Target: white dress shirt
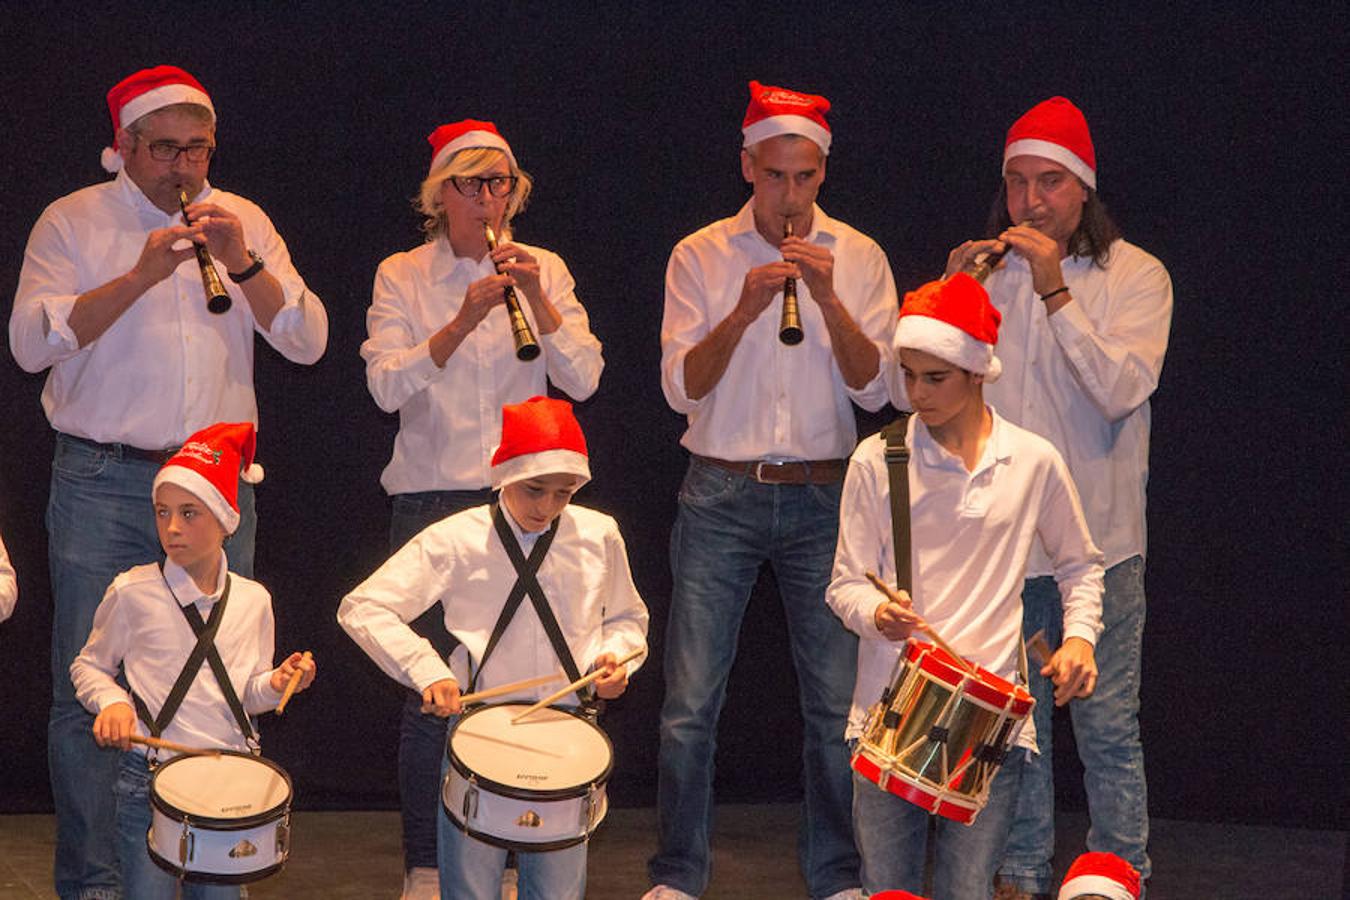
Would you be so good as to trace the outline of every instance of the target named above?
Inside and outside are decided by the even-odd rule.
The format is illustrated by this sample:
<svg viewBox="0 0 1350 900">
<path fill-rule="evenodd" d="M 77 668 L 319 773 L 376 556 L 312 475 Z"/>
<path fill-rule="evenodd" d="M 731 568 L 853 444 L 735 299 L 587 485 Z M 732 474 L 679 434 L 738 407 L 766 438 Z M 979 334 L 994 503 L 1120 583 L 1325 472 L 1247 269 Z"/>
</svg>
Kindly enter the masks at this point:
<svg viewBox="0 0 1350 900">
<path fill-rule="evenodd" d="M 368 338 L 361 346 L 370 392 L 382 411 L 399 413 L 400 423 L 392 458 L 380 480 L 389 494 L 437 490 L 474 490 L 490 485 L 490 458 L 501 434 L 501 406 L 546 394 L 548 380 L 576 401 L 586 400 L 597 388 L 603 364 L 600 343 L 590 331 L 587 314 L 575 295 L 575 283 L 562 258 L 547 250 L 521 244 L 539 263 L 541 287 L 562 317 L 562 326 L 551 334 L 541 335 L 528 303 L 517 291 L 521 306 L 541 347 L 541 355 L 529 363 L 516 359 L 506 307 L 497 305 L 439 368 L 430 357 L 428 339 L 457 315 L 469 285 L 494 273 L 493 261 L 486 256 L 480 261 L 456 257 L 443 236 L 410 251 L 393 254 L 379 265 L 367 318 Z"/>
<path fill-rule="evenodd" d="M 1021 594 L 1028 553 L 1038 537 L 1050 551 L 1064 609 L 1064 637 L 1080 637 L 1094 645 L 1101 630 L 1102 556 L 1091 540 L 1072 481 L 1060 457 L 1046 440 L 1012 425 L 993 413 L 993 429 L 974 471 L 936 442 L 916 415 L 910 419 L 907 441 L 912 450 L 910 468 L 912 597 L 915 609 L 957 652 L 1006 680 L 1018 681 L 1022 616 Z M 832 578 L 825 600 L 848 628 L 860 636 L 858 670 L 846 738 L 859 737 L 868 708 L 878 700 L 906 643 L 887 640 L 876 627 L 874 613 L 884 598 L 864 576 L 870 570 L 894 586 L 896 574 L 884 437 L 875 434 L 861 442 L 851 459 L 841 498 L 841 524 Z M 1028 718 L 1017 743 L 1034 750 L 1034 731 Z"/>
<path fill-rule="evenodd" d="M 115 681 L 119 664 L 124 665 L 127 682 L 152 715 L 157 717 L 197 640 L 181 608 L 195 603 L 203 621 L 207 620 L 225 585 L 225 557 L 222 551 L 221 574 L 215 591 L 205 596 L 182 568 L 167 560 L 162 574 L 157 564 L 142 565 L 123 572 L 110 585 L 95 614 L 90 637 L 69 670 L 78 700 L 95 715 L 114 703 L 132 703 L 129 693 Z M 229 599 L 214 641 L 235 692 L 247 713 L 255 715 L 276 707 L 282 695 L 270 686 L 274 645 L 274 622 L 269 592 L 258 583 L 231 572 Z M 207 661 L 203 661 L 183 701 L 161 738 L 191 746 L 247 750 L 246 742 Z M 149 728 L 137 718 L 134 733 L 149 736 Z"/>
<path fill-rule="evenodd" d="M 812 229 L 805 239 L 833 251 L 835 293 L 863 333 L 875 343 L 881 361 L 876 377 L 858 391 L 846 385 L 835 359 L 825 323 L 804 279 L 797 286 L 804 340 L 796 346 L 783 345 L 778 338 L 782 301 L 780 296 L 745 330 L 718 384 L 699 400 L 689 399 L 684 382 L 686 355 L 732 312 L 740 297 L 745 275 L 751 268 L 782 260 L 781 252 L 756 231 L 749 201 L 736 216 L 718 221 L 683 239 L 675 248 L 668 263 L 662 333 L 662 386 L 669 405 L 689 420 L 681 442 L 691 453 L 736 461 L 762 459 L 843 459 L 856 444 L 856 427 L 850 401 L 872 412 L 887 401 L 886 385 L 891 356 L 890 342 L 899 315 L 896 291 L 886 255 L 873 240 L 813 207 Z"/>
<path fill-rule="evenodd" d="M 470 680 L 469 657 L 477 668 L 503 606 L 517 578 L 491 520 L 489 505 L 454 514 L 426 528 L 342 600 L 337 616 L 341 626 L 386 674 L 420 693 L 435 682 L 453 677 L 466 692 Z M 644 646 L 649 614 L 633 583 L 624 542 L 611 516 L 571 504 L 563 510 L 557 533 L 536 574 L 577 666 L 584 673 L 601 653 L 610 652 L 617 658 Z M 526 678 L 563 671 L 530 600 L 526 595 L 474 685 L 479 691 Z M 460 642 L 447 661 L 407 625 L 438 601 L 443 607 L 445 627 Z M 546 697 L 567 683 L 564 679 L 513 695 L 527 700 Z M 507 514 L 507 519 L 526 557 L 541 533 L 522 533 Z M 627 665 L 630 675 L 642 664 L 640 658 Z"/>
<path fill-rule="evenodd" d="M 0 623 L 11 616 L 15 608 L 17 600 L 17 579 L 5 546 L 2 539 L 0 539 Z"/>
<path fill-rule="evenodd" d="M 263 256 L 268 271 L 280 282 L 286 300 L 267 331 L 259 326 L 241 289 L 215 264 L 234 305 L 222 316 L 207 311 L 198 262 L 193 256 L 136 300 L 104 333 L 81 349 L 68 321 L 78 296 L 132 270 L 151 231 L 182 223 L 180 214 L 168 215 L 153 205 L 123 170 L 115 179 L 68 194 L 46 208 L 30 234 L 10 322 L 10 346 L 20 366 L 31 373 L 51 368 L 41 399 L 49 421 L 57 431 L 101 442 L 123 443 L 149 450 L 177 446 L 194 432 L 215 422 L 258 421 L 252 369 L 255 331 L 289 360 L 311 364 L 324 353 L 328 325 L 324 307 L 295 271 L 286 246 L 264 213 L 249 200 L 205 186 L 197 199 L 226 207 L 241 219 L 246 245 Z"/>
<path fill-rule="evenodd" d="M 990 276 L 987 283 L 991 300 L 1003 316 L 996 353 L 1003 363 L 1003 377 L 985 387 L 985 399 L 1011 422 L 1049 439 L 1065 460 L 1077 486 L 1094 540 L 1103 550 L 1107 567 L 1146 552 L 1145 504 L 1151 420 L 1150 397 L 1158 385 L 1169 336 L 1173 296 L 1169 274 L 1156 258 L 1126 241 L 1116 241 L 1104 271 L 1089 259 L 1073 257 L 1063 261 L 1062 269 L 1073 300 L 1049 317 L 1034 291 L 1026 260 L 1010 253 L 1007 265 Z M 1052 573 L 1046 553 L 1035 547 L 1029 568 L 1030 576 Z"/>
</svg>

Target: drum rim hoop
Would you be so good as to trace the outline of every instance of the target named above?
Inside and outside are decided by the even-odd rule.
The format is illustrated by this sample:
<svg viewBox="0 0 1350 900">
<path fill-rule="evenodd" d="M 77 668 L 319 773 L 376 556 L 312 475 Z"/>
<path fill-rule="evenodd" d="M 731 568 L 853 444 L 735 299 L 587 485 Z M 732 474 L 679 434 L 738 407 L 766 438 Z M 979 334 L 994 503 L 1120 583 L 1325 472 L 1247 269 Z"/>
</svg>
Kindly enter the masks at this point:
<svg viewBox="0 0 1350 900">
<path fill-rule="evenodd" d="M 460 726 L 472 716 L 484 710 L 502 706 L 520 706 L 524 709 L 528 704 L 510 703 L 506 704 L 489 704 L 472 710 L 462 716 L 447 735 L 445 754 L 452 769 L 466 781 L 472 778 L 476 784 L 488 789 L 491 793 L 511 799 L 530 801 L 551 801 L 573 799 L 585 796 L 593 786 L 603 787 L 613 773 L 614 763 L 614 750 L 612 742 L 605 730 L 575 709 L 553 705 L 545 708 L 563 712 L 590 725 L 602 738 L 607 752 L 607 764 L 599 775 L 593 779 L 565 788 L 534 789 L 501 783 L 470 769 L 453 751 L 453 739 Z"/>
<path fill-rule="evenodd" d="M 233 750 L 222 750 L 219 755 L 245 758 L 264 764 L 282 777 L 287 789 L 286 796 L 274 807 L 241 818 L 222 818 L 192 815 L 174 806 L 161 798 L 155 786 L 160 773 L 181 760 L 193 758 L 185 755 L 180 755 L 159 766 L 152 775 L 149 793 L 153 808 L 172 820 L 215 831 L 239 831 L 253 829 L 284 817 L 289 812 L 294 795 L 293 783 L 288 773 L 279 764 L 260 756 Z"/>
<path fill-rule="evenodd" d="M 459 820 L 446 806 L 442 796 L 442 806 L 452 825 L 469 837 L 499 848 L 519 852 L 549 852 L 568 848 L 587 841 L 601 822 L 597 820 L 594 825 L 584 833 L 575 837 L 561 839 L 554 841 L 537 843 L 514 841 L 470 828 Z"/>
<path fill-rule="evenodd" d="M 163 870 L 175 877 L 191 883 L 233 885 L 244 884 L 262 880 L 280 872 L 284 867 L 288 859 L 289 853 L 285 854 L 281 860 L 265 868 L 250 871 L 246 873 L 230 874 L 209 873 L 179 867 L 162 858 L 149 843 L 147 834 L 147 849 L 151 860 Z"/>
<path fill-rule="evenodd" d="M 938 677 L 951 689 L 963 684 L 962 693 L 999 711 L 1005 710 L 1021 719 L 1030 714 L 1034 699 L 1024 686 L 1009 681 L 981 666 L 976 666 L 981 677 L 972 680 L 969 673 L 963 670 L 940 648 L 930 643 L 911 639 L 904 655 L 905 660 L 932 676 Z M 987 679 L 998 679 L 996 684 Z"/>
</svg>

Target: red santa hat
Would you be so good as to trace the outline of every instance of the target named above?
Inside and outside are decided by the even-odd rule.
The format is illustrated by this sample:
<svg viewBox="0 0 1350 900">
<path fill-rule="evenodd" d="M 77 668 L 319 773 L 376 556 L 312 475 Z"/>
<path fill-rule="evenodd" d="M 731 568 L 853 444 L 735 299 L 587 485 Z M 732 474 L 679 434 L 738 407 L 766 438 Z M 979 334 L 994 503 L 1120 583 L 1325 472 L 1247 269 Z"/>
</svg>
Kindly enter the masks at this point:
<svg viewBox="0 0 1350 900">
<path fill-rule="evenodd" d="M 523 403 L 503 405 L 502 438 L 491 459 L 491 487 L 498 488 L 518 481 L 549 474 L 572 474 L 580 477 L 582 485 L 591 478 L 585 437 L 568 401 L 537 396 Z"/>
<path fill-rule="evenodd" d="M 238 482 L 259 483 L 263 478 L 262 467 L 253 462 L 256 444 L 255 428 L 251 423 L 216 423 L 193 434 L 176 454 L 165 463 L 154 480 L 152 494 L 164 483 L 175 484 L 197 497 L 213 514 L 228 534 L 232 534 L 237 528 L 240 520 L 237 499 Z"/>
<path fill-rule="evenodd" d="M 902 890 L 894 889 L 871 894 L 871 900 L 926 900 L 926 899 L 910 892 Z"/>
<path fill-rule="evenodd" d="M 1096 189 L 1096 171 L 1095 154 L 1089 129 L 1083 113 L 1067 98 L 1056 96 L 1037 104 L 1015 121 L 1007 133 L 1003 166 L 1005 171 L 1009 160 L 1020 155 L 1032 155 L 1049 159 L 1066 167 L 1090 188 Z"/>
<path fill-rule="evenodd" d="M 822 96 L 801 93 L 782 87 L 763 85 L 756 81 L 749 81 L 750 99 L 743 122 L 742 130 L 744 138 L 743 146 L 747 147 L 771 137 L 788 134 L 800 135 L 808 138 L 817 144 L 825 155 L 829 153 L 832 137 L 825 115 L 830 109 L 830 102 Z"/>
<path fill-rule="evenodd" d="M 1087 852 L 1078 857 L 1068 871 L 1058 895 L 1058 900 L 1072 900 L 1081 896 L 1095 894 L 1113 900 L 1140 900 L 1140 875 L 1129 863 L 1112 853 L 1100 852 Z"/>
<path fill-rule="evenodd" d="M 987 293 L 980 283 L 966 273 L 958 273 L 948 278 L 925 284 L 915 291 L 907 293 L 902 304 L 894 342 L 894 347 L 916 349 L 929 353 L 972 373 L 983 374 L 988 382 L 996 381 L 1001 373 L 1001 363 L 993 353 L 1002 316 L 991 304 Z"/>
<path fill-rule="evenodd" d="M 433 150 L 433 155 L 429 169 L 429 174 L 444 164 L 459 151 L 472 148 L 493 148 L 504 152 L 513 168 L 518 167 L 514 156 L 508 144 L 492 122 L 468 119 L 443 125 L 434 130 L 427 138 Z"/>
<path fill-rule="evenodd" d="M 182 103 L 190 103 L 205 107 L 215 119 L 215 112 L 209 96 L 199 82 L 183 69 L 174 66 L 162 65 L 137 71 L 115 85 L 106 95 L 112 122 L 114 136 L 112 146 L 103 148 L 101 159 L 102 167 L 109 172 L 117 172 L 124 166 L 117 142 L 117 135 L 120 130 L 145 115 L 166 106 Z"/>
</svg>

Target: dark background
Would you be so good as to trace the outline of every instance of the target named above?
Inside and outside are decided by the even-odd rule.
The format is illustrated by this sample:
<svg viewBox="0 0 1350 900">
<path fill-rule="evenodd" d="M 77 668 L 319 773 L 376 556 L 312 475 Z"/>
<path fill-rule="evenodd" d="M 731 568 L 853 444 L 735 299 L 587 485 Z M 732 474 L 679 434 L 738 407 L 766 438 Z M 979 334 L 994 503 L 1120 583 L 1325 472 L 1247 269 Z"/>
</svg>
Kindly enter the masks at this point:
<svg viewBox="0 0 1350 900">
<path fill-rule="evenodd" d="M 532 207 L 517 221 L 520 238 L 558 250 L 574 273 L 608 363 L 598 394 L 580 408 L 597 476 L 580 501 L 616 515 L 626 533 L 637 582 L 652 611 L 653 659 L 660 660 L 669 593 L 666 543 L 686 454 L 677 444 L 683 425 L 659 392 L 658 340 L 665 258 L 678 238 L 737 209 L 746 196 L 736 157 L 748 78 L 827 95 L 836 139 L 821 205 L 880 241 L 903 291 L 941 272 L 948 248 L 979 231 L 996 187 L 1005 128 L 1036 100 L 1063 93 L 1085 109 L 1097 147 L 1101 193 L 1128 236 L 1167 264 L 1176 288 L 1172 340 L 1154 414 L 1142 723 L 1154 815 L 1343 828 L 1345 753 L 1345 343 L 1344 254 L 1346 20 L 1338 5 L 1292 5 L 1259 13 L 1122 4 L 773 5 L 275 5 L 178 3 L 59 6 L 10 11 L 3 27 L 0 285 L 13 292 L 29 227 L 50 200 L 104 177 L 97 158 L 111 137 L 104 92 L 132 70 L 169 61 L 193 72 L 212 94 L 220 116 L 212 182 L 256 200 L 270 214 L 331 319 L 329 351 L 315 367 L 293 367 L 260 343 L 257 370 L 265 483 L 260 487 L 257 575 L 275 594 L 279 651 L 311 647 L 322 670 L 315 689 L 263 724 L 268 752 L 292 773 L 302 807 L 382 807 L 394 804 L 397 689 L 340 631 L 333 618 L 340 597 L 384 559 L 389 508 L 378 482 L 397 424 L 368 398 L 358 352 L 374 269 L 383 257 L 420 241 L 411 199 L 430 158 L 423 136 L 439 124 L 466 117 L 494 119 L 538 184 Z M 20 576 L 19 610 L 0 629 L 0 812 L 49 810 L 45 760 L 50 608 L 43 523 L 52 438 L 38 401 L 43 380 L 0 362 L 0 526 Z M 767 574 L 751 606 L 723 720 L 717 789 L 723 801 L 795 797 L 800 727 L 781 611 Z M 661 676 L 653 663 L 606 716 L 618 759 L 611 795 L 623 805 L 653 802 Z M 1061 802 L 1082 806 L 1067 729 L 1060 723 Z M 862 419 L 863 434 L 885 422 L 886 413 Z"/>
</svg>

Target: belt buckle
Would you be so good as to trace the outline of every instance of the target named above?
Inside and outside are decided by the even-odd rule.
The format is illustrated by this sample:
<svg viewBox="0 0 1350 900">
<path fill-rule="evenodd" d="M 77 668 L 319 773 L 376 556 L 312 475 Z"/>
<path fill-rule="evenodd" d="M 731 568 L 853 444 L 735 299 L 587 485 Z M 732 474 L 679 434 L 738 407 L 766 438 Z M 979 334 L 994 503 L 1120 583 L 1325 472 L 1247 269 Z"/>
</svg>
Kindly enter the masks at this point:
<svg viewBox="0 0 1350 900">
<path fill-rule="evenodd" d="M 763 470 L 766 465 L 781 472 L 787 463 L 780 461 L 777 462 L 764 460 L 760 460 L 755 463 L 753 471 L 753 476 L 756 482 L 764 484 L 780 484 L 785 483 L 781 479 L 765 480 Z"/>
</svg>

